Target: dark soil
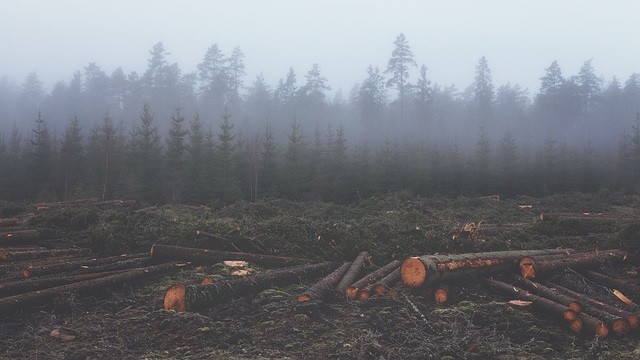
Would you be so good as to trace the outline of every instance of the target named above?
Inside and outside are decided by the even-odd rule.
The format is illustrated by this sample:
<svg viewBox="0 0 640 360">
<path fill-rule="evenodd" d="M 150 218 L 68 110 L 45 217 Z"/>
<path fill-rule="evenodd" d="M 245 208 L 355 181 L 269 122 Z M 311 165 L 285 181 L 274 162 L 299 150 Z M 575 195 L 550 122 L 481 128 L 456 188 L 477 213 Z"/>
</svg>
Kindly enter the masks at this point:
<svg viewBox="0 0 640 360">
<path fill-rule="evenodd" d="M 508 305 L 506 299 L 472 282 L 457 285 L 451 302 L 442 306 L 407 292 L 397 300 L 376 296 L 364 303 L 340 301 L 295 306 L 295 297 L 317 280 L 310 280 L 284 287 L 265 290 L 256 295 L 235 299 L 200 312 L 177 313 L 163 310 L 162 300 L 165 290 L 174 283 L 199 283 L 205 276 L 224 277 L 232 276 L 221 264 L 189 267 L 172 274 L 86 296 L 66 293 L 52 302 L 0 317 L 0 357 L 8 359 L 245 359 L 268 358 L 312 359 L 340 358 L 387 359 L 523 359 L 639 358 L 640 344 L 637 333 L 619 338 L 597 339 L 590 335 L 572 333 L 565 325 L 541 313 Z M 196 208 L 178 205 L 135 209 L 97 210 L 89 207 L 64 209 L 34 215 L 28 225 L 48 229 L 59 239 L 56 246 L 75 245 L 90 247 L 102 256 L 146 251 L 155 243 L 235 250 L 263 250 L 272 254 L 338 261 L 352 260 L 362 250 L 371 252 L 375 265 L 385 265 L 389 260 L 430 253 L 456 253 L 497 250 L 571 247 L 580 250 L 622 248 L 631 254 L 625 266 L 600 270 L 634 278 L 640 255 L 640 220 L 563 220 L 544 222 L 532 220 L 542 212 L 602 212 L 640 219 L 640 198 L 606 193 L 595 195 L 572 194 L 542 198 L 523 197 L 496 201 L 480 198 L 418 198 L 402 192 L 384 197 L 369 198 L 347 206 L 324 203 L 275 200 Z M 468 233 L 461 230 L 465 223 L 506 224 L 493 231 Z M 227 238 L 234 244 L 195 235 L 196 229 Z M 66 342 L 49 334 L 57 328 L 76 337 Z M 533 210 L 521 210 L 517 206 L 533 204 Z M 639 303 L 639 294 L 627 294 Z M 522 226 L 505 225 L 523 222 Z"/>
</svg>

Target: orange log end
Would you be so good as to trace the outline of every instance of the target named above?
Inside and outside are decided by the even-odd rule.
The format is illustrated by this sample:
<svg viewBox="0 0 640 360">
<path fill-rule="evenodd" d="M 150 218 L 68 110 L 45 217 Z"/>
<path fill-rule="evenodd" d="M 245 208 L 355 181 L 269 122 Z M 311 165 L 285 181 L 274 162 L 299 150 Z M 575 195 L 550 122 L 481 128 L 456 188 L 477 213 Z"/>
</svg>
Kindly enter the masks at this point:
<svg viewBox="0 0 640 360">
<path fill-rule="evenodd" d="M 177 284 L 170 287 L 165 294 L 164 299 L 164 310 L 173 310 L 177 312 L 182 312 L 186 311 L 186 286 L 183 284 Z"/>
<path fill-rule="evenodd" d="M 373 286 L 373 290 L 374 294 L 378 295 L 382 295 L 386 293 L 387 293 L 388 289 L 384 284 L 378 283 Z"/>
<path fill-rule="evenodd" d="M 436 303 L 441 304 L 447 302 L 448 298 L 448 290 L 444 288 L 437 288 L 434 293 L 434 299 Z"/>
<path fill-rule="evenodd" d="M 353 286 L 349 286 L 346 290 L 345 293 L 348 298 L 352 300 L 356 300 L 356 297 L 357 299 L 359 289 Z"/>
<path fill-rule="evenodd" d="M 630 315 L 626 317 L 626 318 L 629 323 L 630 327 L 630 329 L 632 329 L 634 330 L 639 328 L 640 326 L 640 319 L 637 315 L 633 314 Z"/>
<path fill-rule="evenodd" d="M 535 277 L 535 261 L 533 258 L 529 257 L 524 257 L 520 260 L 519 264 L 520 272 L 522 277 L 526 279 L 534 279 Z"/>
<path fill-rule="evenodd" d="M 612 323 L 612 329 L 616 335 L 621 336 L 622 336 L 626 334 L 630 331 L 630 326 L 627 320 L 625 319 L 618 319 Z"/>
<path fill-rule="evenodd" d="M 574 320 L 570 321 L 569 326 L 571 330 L 577 333 L 581 332 L 581 331 L 583 327 L 583 321 L 579 318 L 575 318 Z"/>
<path fill-rule="evenodd" d="M 568 309 L 564 311 L 563 316 L 564 320 L 571 322 L 577 319 L 579 319 L 576 312 L 575 311 L 571 309 Z"/>
<path fill-rule="evenodd" d="M 363 301 L 365 301 L 369 299 L 371 295 L 371 294 L 369 291 L 365 290 L 359 290 L 356 295 L 358 300 Z"/>
<path fill-rule="evenodd" d="M 409 257 L 402 263 L 400 271 L 402 281 L 404 285 L 410 288 L 418 288 L 422 286 L 425 282 L 427 275 L 427 269 L 424 263 L 417 257 Z"/>
<path fill-rule="evenodd" d="M 302 294 L 297 297 L 297 302 L 300 303 L 308 301 L 312 299 L 310 295 L 306 294 Z"/>
<path fill-rule="evenodd" d="M 25 267 L 21 272 L 23 277 L 25 278 L 29 278 L 30 276 L 30 271 L 29 267 Z"/>
<path fill-rule="evenodd" d="M 605 338 L 607 337 L 609 333 L 609 329 L 607 325 L 601 322 L 597 324 L 595 328 L 595 334 L 600 338 Z"/>
<path fill-rule="evenodd" d="M 574 301 L 570 303 L 568 307 L 575 312 L 578 313 L 582 312 L 582 308 L 580 303 L 576 301 Z"/>
<path fill-rule="evenodd" d="M 206 277 L 201 281 L 201 285 L 205 285 L 215 283 L 215 280 L 211 278 L 207 277 Z"/>
</svg>

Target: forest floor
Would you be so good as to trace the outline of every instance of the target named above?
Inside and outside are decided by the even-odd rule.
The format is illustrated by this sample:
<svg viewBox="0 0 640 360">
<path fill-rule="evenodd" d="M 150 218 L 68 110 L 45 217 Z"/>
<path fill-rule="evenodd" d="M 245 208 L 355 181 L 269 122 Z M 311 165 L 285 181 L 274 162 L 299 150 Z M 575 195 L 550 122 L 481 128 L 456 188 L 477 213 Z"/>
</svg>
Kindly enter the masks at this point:
<svg viewBox="0 0 640 360">
<path fill-rule="evenodd" d="M 382 297 L 363 302 L 341 301 L 323 303 L 310 313 L 295 306 L 295 297 L 318 280 L 313 279 L 225 302 L 199 312 L 178 313 L 163 310 L 163 295 L 169 286 L 178 283 L 199 283 L 204 276 L 230 277 L 223 265 L 187 267 L 170 274 L 89 295 L 65 294 L 52 302 L 0 316 L 0 359 L 255 359 L 259 358 L 296 359 L 354 358 L 371 359 L 594 359 L 599 358 L 622 359 L 640 358 L 640 339 L 637 332 L 627 336 L 598 339 L 591 335 L 572 333 L 566 326 L 538 312 L 510 306 L 506 299 L 473 282 L 459 284 L 449 303 L 441 305 L 406 292 L 398 300 Z M 519 197 L 497 201 L 491 198 L 426 198 L 400 193 L 365 199 L 348 205 L 280 200 L 267 200 L 206 207 L 172 206 L 102 210 L 91 208 L 73 208 L 37 213 L 29 221 L 30 226 L 50 229 L 61 236 L 63 244 L 90 247 L 100 256 L 148 251 L 153 243 L 225 249 L 257 247 L 273 254 L 340 262 L 352 260 L 360 251 L 370 251 L 375 265 L 383 265 L 391 260 L 432 253 L 461 253 L 497 250 L 567 247 L 582 250 L 619 248 L 630 252 L 625 266 L 600 270 L 626 277 L 636 277 L 640 256 L 640 197 L 607 193 L 555 195 L 541 198 Z M 550 212 L 602 212 L 624 216 L 625 220 L 590 221 L 578 220 L 535 221 L 536 216 Z M 498 224 L 498 230 L 470 234 L 460 230 L 466 223 Z M 233 246 L 195 235 L 197 229 L 231 239 Z M 76 337 L 69 342 L 50 336 L 52 330 L 61 329 Z M 1 218 L 22 209 L 6 206 Z M 640 294 L 630 294 L 633 299 L 640 302 Z"/>
</svg>

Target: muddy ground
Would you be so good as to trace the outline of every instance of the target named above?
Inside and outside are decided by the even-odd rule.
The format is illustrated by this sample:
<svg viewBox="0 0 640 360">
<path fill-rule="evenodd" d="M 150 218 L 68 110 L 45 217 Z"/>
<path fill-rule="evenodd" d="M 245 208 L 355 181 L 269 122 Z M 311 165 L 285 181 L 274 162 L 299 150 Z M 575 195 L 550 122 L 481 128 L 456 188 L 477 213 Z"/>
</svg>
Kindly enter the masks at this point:
<svg viewBox="0 0 640 360">
<path fill-rule="evenodd" d="M 164 276 L 89 295 L 64 294 L 54 301 L 0 317 L 0 359 L 249 359 L 264 358 L 315 359 L 338 358 L 389 359 L 510 359 L 514 358 L 545 359 L 640 358 L 640 340 L 637 332 L 624 337 L 596 338 L 591 335 L 572 333 L 565 325 L 538 312 L 508 305 L 506 299 L 472 282 L 459 284 L 450 303 L 441 306 L 408 292 L 396 300 L 387 297 L 373 298 L 366 303 L 339 301 L 296 308 L 294 298 L 316 281 L 308 279 L 286 287 L 269 289 L 252 296 L 235 299 L 200 312 L 177 313 L 161 309 L 164 291 L 174 283 L 199 283 L 204 276 L 230 277 L 229 270 L 219 265 L 192 266 Z M 376 265 L 418 254 L 569 247 L 581 250 L 620 248 L 630 252 L 625 266 L 600 270 L 635 279 L 640 251 L 640 197 L 606 193 L 594 195 L 573 194 L 540 198 L 521 197 L 496 201 L 490 198 L 420 198 L 404 192 L 343 205 L 266 199 L 257 203 L 213 204 L 209 207 L 167 206 L 100 210 L 90 207 L 64 209 L 35 214 L 29 221 L 30 226 L 49 229 L 58 237 L 57 246 L 76 245 L 90 247 L 101 256 L 148 251 L 153 243 L 224 249 L 261 250 L 273 254 L 339 261 L 351 260 L 362 250 L 371 252 Z M 549 222 L 533 221 L 542 212 L 603 212 L 624 216 L 625 220 L 611 221 L 558 220 Z M 469 234 L 459 230 L 466 224 L 479 222 L 503 225 L 491 231 Z M 31 210 L 27 205 L 3 204 L 4 217 Z M 194 234 L 198 229 L 232 240 L 232 245 Z M 67 342 L 50 335 L 55 328 L 74 337 Z M 533 209 L 523 210 L 518 205 L 532 205 Z"/>
</svg>

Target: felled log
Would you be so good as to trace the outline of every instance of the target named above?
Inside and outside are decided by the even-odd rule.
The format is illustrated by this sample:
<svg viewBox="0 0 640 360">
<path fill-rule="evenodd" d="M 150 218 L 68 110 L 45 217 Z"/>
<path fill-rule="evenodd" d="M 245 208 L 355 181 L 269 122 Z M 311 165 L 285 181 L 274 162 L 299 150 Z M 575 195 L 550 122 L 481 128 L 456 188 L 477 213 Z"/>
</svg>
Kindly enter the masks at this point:
<svg viewBox="0 0 640 360">
<path fill-rule="evenodd" d="M 196 230 L 196 235 L 209 238 L 220 242 L 223 243 L 231 245 L 234 249 L 240 252 L 241 250 L 230 240 L 224 237 L 214 234 L 210 233 L 200 230 Z"/>
<path fill-rule="evenodd" d="M 193 285 L 177 284 L 170 287 L 164 295 L 164 309 L 180 312 L 198 310 L 228 300 L 235 297 L 253 294 L 273 286 L 279 286 L 298 281 L 302 278 L 320 276 L 331 271 L 336 266 L 331 261 L 322 263 L 302 265 L 276 270 L 269 270 L 253 275 L 241 278 L 217 281 L 211 284 L 203 285 Z"/>
<path fill-rule="evenodd" d="M 8 246 L 0 247 L 0 259 L 2 259 L 2 254 L 6 253 L 7 252 L 21 252 L 26 251 L 43 250 L 47 250 L 47 248 L 42 246 L 32 245 L 24 245 L 22 246 Z"/>
<path fill-rule="evenodd" d="M 0 232 L 0 245 L 3 244 L 24 243 L 28 243 L 34 241 L 38 239 L 38 230 L 31 229 L 27 230 L 5 231 Z"/>
<path fill-rule="evenodd" d="M 49 277 L 37 279 L 23 279 L 5 282 L 0 283 L 0 297 L 9 296 L 54 287 L 107 276 L 112 275 L 126 271 L 127 270 L 115 270 L 106 272 L 83 274 L 77 275 Z"/>
<path fill-rule="evenodd" d="M 446 303 L 449 299 L 450 294 L 450 290 L 449 285 L 445 284 L 441 284 L 436 286 L 435 286 L 433 290 L 433 297 L 434 301 L 438 304 L 442 304 Z"/>
<path fill-rule="evenodd" d="M 567 258 L 573 254 L 572 252 L 564 252 L 566 253 L 551 254 L 536 256 L 526 256 L 522 258 L 519 262 L 519 267 L 521 276 L 528 279 L 535 274 L 535 268 L 536 262 L 543 261 L 562 259 Z"/>
<path fill-rule="evenodd" d="M 529 301 L 533 307 L 561 318 L 568 322 L 575 320 L 578 315 L 578 313 L 566 306 L 541 296 L 536 295 L 522 289 L 506 283 L 492 279 L 486 278 L 480 278 L 479 281 L 495 291 L 509 296 L 513 296 L 520 300 Z"/>
<path fill-rule="evenodd" d="M 98 266 L 118 263 L 126 260 L 142 258 L 148 256 L 145 254 L 127 254 L 104 258 L 97 258 L 86 260 L 71 261 L 60 264 L 31 265 L 23 268 L 22 271 L 22 275 L 26 278 L 59 273 L 77 270 L 86 270 Z M 137 266 L 131 266 L 134 267 L 139 266 L 141 262 L 131 262 Z"/>
<path fill-rule="evenodd" d="M 578 220 L 601 220 L 618 221 L 633 220 L 634 218 L 626 216 L 621 215 L 609 214 L 598 212 L 585 212 L 581 213 L 541 213 L 539 216 L 539 220 L 544 221 L 551 221 L 563 219 Z"/>
<path fill-rule="evenodd" d="M 370 256 L 367 251 L 363 251 L 356 257 L 347 271 L 336 287 L 335 291 L 338 297 L 341 297 L 349 286 L 355 282 L 360 273 L 370 260 Z"/>
<path fill-rule="evenodd" d="M 1 228 L 13 226 L 18 226 L 19 222 L 20 221 L 16 218 L 0 218 L 0 226 Z"/>
<path fill-rule="evenodd" d="M 568 268 L 577 269 L 594 268 L 599 266 L 606 262 L 618 262 L 626 259 L 627 253 L 620 250 L 604 250 L 586 253 L 575 254 L 569 257 L 562 259 L 555 259 L 536 261 L 531 268 L 521 272 L 522 277 L 532 279 L 547 276 L 554 273 Z"/>
<path fill-rule="evenodd" d="M 131 207 L 135 206 L 137 202 L 134 200 L 110 200 L 106 201 L 96 202 L 95 205 L 97 208 L 105 210 L 108 209 L 112 209 L 124 207 Z"/>
<path fill-rule="evenodd" d="M 609 327 L 601 320 L 590 315 L 586 313 L 579 313 L 578 316 L 584 325 L 589 331 L 591 333 L 595 335 L 600 338 L 606 338 L 609 333 Z"/>
<path fill-rule="evenodd" d="M 241 260 L 251 262 L 268 267 L 282 267 L 295 265 L 308 264 L 312 260 L 298 258 L 239 252 L 232 252 L 204 249 L 182 247 L 166 245 L 154 244 L 151 249 L 151 257 L 168 260 L 173 260 L 188 261 L 206 263 L 216 263 L 225 260 Z"/>
<path fill-rule="evenodd" d="M 400 272 L 403 284 L 410 288 L 417 288 L 439 281 L 448 282 L 455 281 L 465 277 L 482 276 L 517 269 L 518 262 L 523 256 L 550 254 L 569 251 L 565 249 L 548 249 L 546 250 L 521 250 L 475 253 L 452 255 L 426 255 L 418 257 L 409 257 L 402 264 Z"/>
<path fill-rule="evenodd" d="M 594 281 L 601 284 L 613 289 L 617 289 L 629 293 L 640 294 L 640 286 L 632 282 L 620 279 L 605 275 L 601 273 L 591 270 L 586 270 L 582 272 L 585 276 Z"/>
<path fill-rule="evenodd" d="M 348 287 L 345 291 L 345 295 L 352 300 L 358 299 L 361 300 L 367 300 L 371 294 L 363 291 L 360 295 L 360 290 L 376 282 L 397 268 L 401 265 L 401 260 L 395 260 L 382 267 L 368 274 Z"/>
<path fill-rule="evenodd" d="M 303 293 L 297 297 L 297 302 L 299 303 L 311 300 L 320 300 L 324 298 L 333 291 L 336 285 L 344 276 L 347 271 L 351 265 L 351 262 L 345 262 L 344 264 L 336 269 L 331 273 L 318 282 Z"/>
<path fill-rule="evenodd" d="M 44 211 L 48 210 L 61 208 L 78 206 L 96 202 L 99 200 L 96 198 L 88 198 L 86 199 L 81 199 L 64 201 L 56 202 L 42 203 L 38 203 L 33 205 L 37 211 Z"/>
<path fill-rule="evenodd" d="M 374 294 L 378 295 L 382 295 L 388 292 L 390 288 L 391 288 L 400 281 L 400 266 L 376 283 L 374 283 L 371 289 Z"/>
<path fill-rule="evenodd" d="M 42 249 L 19 251 L 6 251 L 0 250 L 0 260 L 10 261 L 39 259 L 44 258 L 64 256 L 85 256 L 91 254 L 91 249 L 85 248 L 68 248 L 64 249 L 51 249 L 53 250 Z"/>
<path fill-rule="evenodd" d="M 533 293 L 551 300 L 569 308 L 578 313 L 582 312 L 582 304 L 578 299 L 559 292 L 549 287 L 543 285 L 539 283 L 535 283 L 530 280 L 515 275 L 510 278 L 518 285 Z"/>
<path fill-rule="evenodd" d="M 58 286 L 37 291 L 33 291 L 0 299 L 0 312 L 10 312 L 19 309 L 26 309 L 30 306 L 54 298 L 63 294 L 71 292 L 86 293 L 109 287 L 127 284 L 138 281 L 143 278 L 149 277 L 180 268 L 182 265 L 174 263 L 165 263 L 153 266 L 133 269 L 128 271 L 95 279 L 72 283 L 67 285 Z"/>
<path fill-rule="evenodd" d="M 596 300 L 584 294 L 578 293 L 572 290 L 554 283 L 544 282 L 546 286 L 553 288 L 562 293 L 564 293 L 580 301 L 583 305 L 583 311 L 609 322 L 615 334 L 622 335 L 626 334 L 629 330 L 636 329 L 640 326 L 640 320 L 636 314 Z M 599 315 L 602 311 L 613 316 L 604 315 L 606 316 L 604 318 Z"/>
<path fill-rule="evenodd" d="M 63 263 L 68 261 L 89 260 L 89 258 L 85 256 L 59 256 L 55 257 L 41 258 L 36 259 L 24 260 L 12 261 L 0 262 L 0 276 L 9 274 L 18 275 L 22 278 L 21 272 L 24 267 L 35 265 L 45 265 L 58 264 Z"/>
</svg>

